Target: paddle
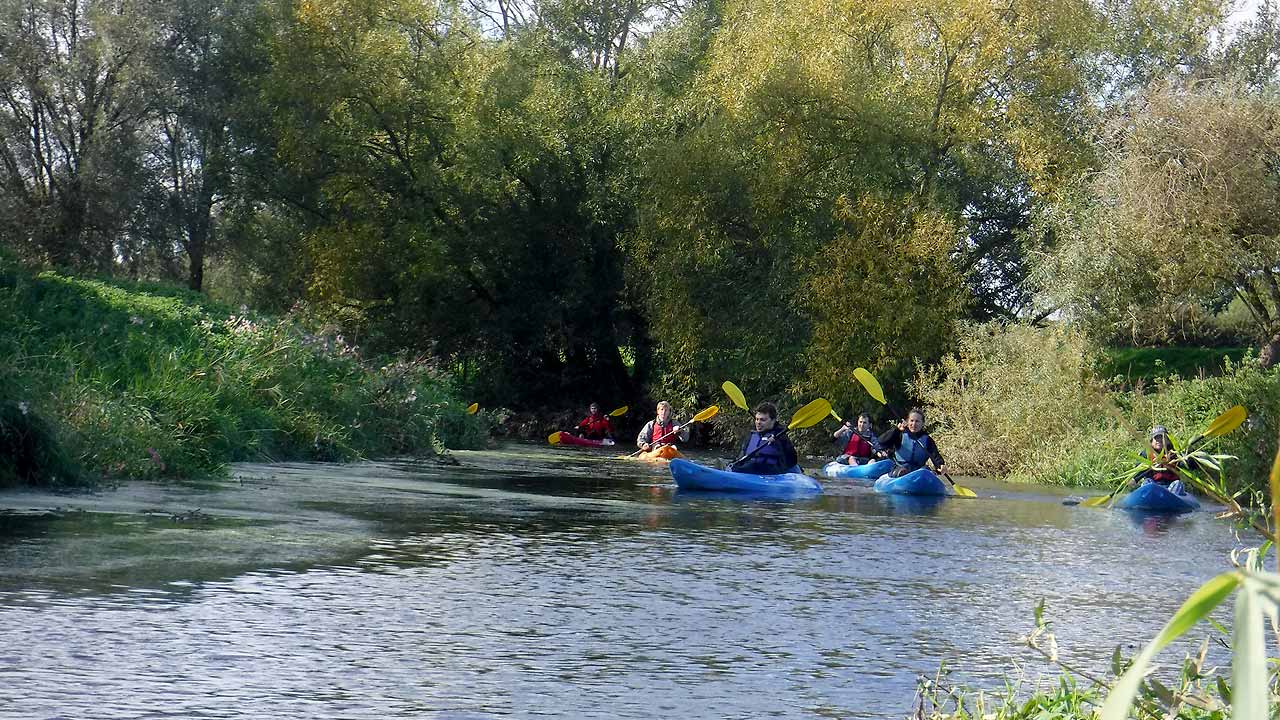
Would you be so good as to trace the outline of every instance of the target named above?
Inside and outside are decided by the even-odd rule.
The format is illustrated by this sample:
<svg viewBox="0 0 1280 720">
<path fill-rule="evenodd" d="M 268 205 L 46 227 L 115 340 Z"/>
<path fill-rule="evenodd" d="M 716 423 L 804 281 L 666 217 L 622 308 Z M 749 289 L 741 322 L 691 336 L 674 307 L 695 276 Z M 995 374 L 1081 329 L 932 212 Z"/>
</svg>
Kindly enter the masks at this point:
<svg viewBox="0 0 1280 720">
<path fill-rule="evenodd" d="M 853 373 L 855 378 L 873 398 L 883 405 L 894 415 L 900 415 L 895 409 L 888 405 L 882 387 L 872 374 L 864 368 L 858 366 Z M 956 494 L 961 497 L 976 498 L 976 493 L 969 488 L 959 485 L 946 473 L 942 472 L 942 476 L 948 481 Z M 918 443 L 921 441 L 912 439 Z"/>
<path fill-rule="evenodd" d="M 473 403 L 466 408 L 466 413 L 472 415 L 476 414 L 479 409 L 479 403 Z"/>
<path fill-rule="evenodd" d="M 795 413 L 787 427 L 773 436 L 775 438 L 785 434 L 792 429 L 799 429 L 813 426 L 826 417 L 832 410 L 830 402 L 822 398 L 818 398 L 805 405 Z M 758 447 L 729 465 L 732 468 L 758 454 L 768 443 L 763 443 Z"/>
<path fill-rule="evenodd" d="M 704 421 L 713 417 L 719 412 L 719 408 L 716 404 L 706 408 L 693 416 L 690 420 L 683 424 L 675 426 L 671 431 L 650 443 L 651 447 L 672 436 L 678 434 L 680 430 L 696 422 Z M 626 457 L 635 457 L 645 450 L 637 450 Z"/>
<path fill-rule="evenodd" d="M 624 405 L 608 413 L 608 416 L 613 417 L 617 417 L 623 415 L 629 410 L 629 406 Z M 557 431 L 548 436 L 548 440 L 549 444 L 554 445 L 561 443 L 561 431 Z"/>
<path fill-rule="evenodd" d="M 731 381 L 726 381 L 722 384 L 722 388 L 736 406 L 744 410 L 749 409 L 745 400 L 745 397 L 739 388 Z"/>
<path fill-rule="evenodd" d="M 1239 427 L 1247 418 L 1247 411 L 1243 406 L 1237 405 L 1229 409 L 1213 420 L 1203 433 L 1196 436 L 1188 443 L 1186 451 L 1182 455 L 1188 454 L 1194 451 L 1196 445 L 1203 441 L 1224 435 Z M 1107 503 L 1129 484 L 1133 477 L 1133 473 L 1126 473 L 1124 480 L 1116 489 L 1106 496 L 1098 496 L 1084 500 L 1080 505 L 1088 507 L 1098 507 Z"/>
</svg>

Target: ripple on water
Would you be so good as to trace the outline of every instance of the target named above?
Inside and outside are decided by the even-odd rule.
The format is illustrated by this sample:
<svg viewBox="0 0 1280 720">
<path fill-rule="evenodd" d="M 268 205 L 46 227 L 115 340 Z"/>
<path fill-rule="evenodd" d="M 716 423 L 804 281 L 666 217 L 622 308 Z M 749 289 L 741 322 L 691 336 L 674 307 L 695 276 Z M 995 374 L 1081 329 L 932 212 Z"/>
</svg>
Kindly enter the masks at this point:
<svg viewBox="0 0 1280 720">
<path fill-rule="evenodd" d="M 1095 666 L 1105 663 L 1117 638 L 1148 640 L 1196 585 L 1218 572 L 1234 542 L 1228 528 L 1203 513 L 1172 522 L 1148 523 L 1118 513 L 1061 506 L 1053 496 L 1007 492 L 977 501 L 903 502 L 842 485 L 817 500 L 797 503 L 743 503 L 722 499 L 681 499 L 647 475 L 576 485 L 562 480 L 537 503 L 527 501 L 536 479 L 511 479 L 519 494 L 506 495 L 504 481 L 483 477 L 462 480 L 484 490 L 450 497 L 439 515 L 419 512 L 397 525 L 403 532 L 374 539 L 363 555 L 298 571 L 262 570 L 220 580 L 179 578 L 160 586 L 57 592 L 26 588 L 0 593 L 0 717 L 478 718 L 559 716 L 576 718 L 901 717 L 909 711 L 916 675 L 933 672 L 942 660 L 959 665 L 971 680 L 992 684 L 1023 655 L 1015 639 L 1031 628 L 1031 608 L 1044 597 L 1067 659 Z"/>
</svg>

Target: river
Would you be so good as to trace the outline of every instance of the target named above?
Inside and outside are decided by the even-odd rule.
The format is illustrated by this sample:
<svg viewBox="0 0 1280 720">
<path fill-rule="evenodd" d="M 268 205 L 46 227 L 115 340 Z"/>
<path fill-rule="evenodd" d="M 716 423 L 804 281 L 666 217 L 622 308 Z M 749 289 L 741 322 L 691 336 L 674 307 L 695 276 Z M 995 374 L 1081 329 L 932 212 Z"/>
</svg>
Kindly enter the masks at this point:
<svg viewBox="0 0 1280 720">
<path fill-rule="evenodd" d="M 664 469 L 602 453 L 512 444 L 496 450 L 456 453 L 460 466 L 414 463 L 240 465 L 227 481 L 177 485 L 134 484 L 89 495 L 0 493 L 0 718 L 748 718 L 903 718 L 911 711 L 916 679 L 947 661 L 965 682 L 996 689 L 1020 665 L 1032 680 L 1048 668 L 1017 640 L 1031 629 L 1033 606 L 1043 598 L 1065 659 L 1104 668 L 1116 644 L 1135 652 L 1199 584 L 1227 568 L 1229 551 L 1241 545 L 1231 526 L 1205 511 L 1170 519 L 1064 505 L 1065 490 L 966 480 L 980 498 L 921 504 L 880 496 L 848 481 L 827 481 L 825 494 L 811 501 L 765 502 L 677 494 Z M 1161 657 L 1176 663 L 1182 652 L 1175 647 Z"/>
</svg>

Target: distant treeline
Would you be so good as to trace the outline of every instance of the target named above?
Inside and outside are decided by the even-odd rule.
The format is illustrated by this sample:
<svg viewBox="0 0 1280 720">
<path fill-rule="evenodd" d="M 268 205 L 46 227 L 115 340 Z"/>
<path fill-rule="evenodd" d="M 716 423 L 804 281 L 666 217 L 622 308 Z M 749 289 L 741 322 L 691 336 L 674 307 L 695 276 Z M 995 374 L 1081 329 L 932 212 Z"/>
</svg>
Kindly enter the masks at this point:
<svg viewBox="0 0 1280 720">
<path fill-rule="evenodd" d="M 433 0 L 0 1 L 0 244 L 28 264 L 75 274 L 176 281 L 220 299 L 276 312 L 299 306 L 338 325 L 346 339 L 370 350 L 428 358 L 474 401 L 519 408 L 597 400 L 610 406 L 661 395 L 686 408 L 717 397 L 720 382 L 731 378 L 756 399 L 824 395 L 843 408 L 866 402 L 850 369 L 868 366 L 899 399 L 916 369 L 950 352 L 962 322 L 1067 321 L 1104 343 L 1217 342 L 1261 347 L 1268 365 L 1280 343 L 1280 218 L 1277 9 L 1268 0 L 1248 22 L 1224 32 L 1228 3 L 1133 0 L 974 3 L 957 0 L 653 1 L 500 0 L 495 4 Z"/>
</svg>

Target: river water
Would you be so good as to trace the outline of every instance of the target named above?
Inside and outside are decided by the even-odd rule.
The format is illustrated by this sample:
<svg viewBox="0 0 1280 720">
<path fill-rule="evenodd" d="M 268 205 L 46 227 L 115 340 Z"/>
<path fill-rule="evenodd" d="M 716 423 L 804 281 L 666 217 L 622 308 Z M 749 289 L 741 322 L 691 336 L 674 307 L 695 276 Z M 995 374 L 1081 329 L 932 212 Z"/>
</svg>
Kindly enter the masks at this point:
<svg viewBox="0 0 1280 720">
<path fill-rule="evenodd" d="M 1230 526 L 1206 511 L 1175 518 L 1134 517 L 1120 511 L 1063 506 L 1061 490 L 970 481 L 980 498 L 921 504 L 880 496 L 846 481 L 831 481 L 814 501 L 765 502 L 677 494 L 665 470 L 600 453 L 512 445 L 500 450 L 459 454 L 461 467 L 403 464 L 240 466 L 231 480 L 202 486 L 131 487 L 90 496 L 0 495 L 0 607 L 0 718 L 821 718 L 904 717 L 911 711 L 916 679 L 947 661 L 963 682 L 996 689 L 1020 666 L 1033 679 L 1048 668 L 1017 641 L 1032 627 L 1032 608 L 1043 598 L 1065 659 L 1104 668 L 1116 644 L 1135 652 L 1199 584 L 1227 568 L 1228 553 L 1241 544 Z M 1161 656 L 1176 663 L 1186 645 Z"/>
</svg>

